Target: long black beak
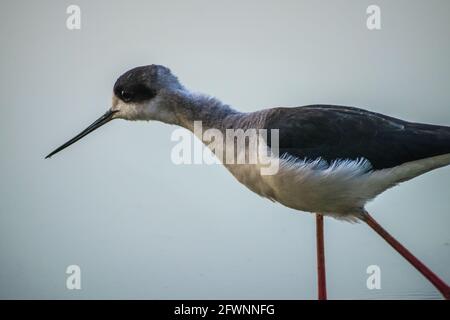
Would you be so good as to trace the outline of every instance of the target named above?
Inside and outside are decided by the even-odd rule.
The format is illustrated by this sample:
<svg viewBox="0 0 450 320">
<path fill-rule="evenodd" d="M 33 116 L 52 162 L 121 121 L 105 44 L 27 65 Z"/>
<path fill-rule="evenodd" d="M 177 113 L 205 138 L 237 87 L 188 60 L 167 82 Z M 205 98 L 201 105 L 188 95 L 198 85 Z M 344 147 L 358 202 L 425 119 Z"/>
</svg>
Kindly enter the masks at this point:
<svg viewBox="0 0 450 320">
<path fill-rule="evenodd" d="M 53 151 L 45 157 L 45 159 L 50 158 L 50 157 L 66 148 L 82 138 L 95 130 L 100 127 L 107 123 L 113 119 L 113 116 L 117 111 L 108 110 L 108 111 L 88 127 L 76 136 L 70 140 Z"/>
</svg>

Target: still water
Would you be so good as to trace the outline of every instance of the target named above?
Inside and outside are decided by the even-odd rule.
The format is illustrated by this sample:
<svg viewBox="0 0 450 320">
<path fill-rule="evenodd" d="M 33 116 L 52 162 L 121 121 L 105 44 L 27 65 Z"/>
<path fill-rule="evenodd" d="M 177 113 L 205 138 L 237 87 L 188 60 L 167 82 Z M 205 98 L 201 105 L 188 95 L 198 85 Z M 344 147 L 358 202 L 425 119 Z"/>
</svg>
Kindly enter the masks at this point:
<svg viewBox="0 0 450 320">
<path fill-rule="evenodd" d="M 66 26 L 66 3 L 47 0 L 33 2 L 21 0 L 5 3 L 1 20 L 0 89 L 0 195 L 0 298 L 40 298 L 261 299 L 316 299 L 315 219 L 310 214 L 293 211 L 257 196 L 235 181 L 223 167 L 203 165 L 177 166 L 170 161 L 172 127 L 154 123 L 112 122 L 57 157 L 44 161 L 43 156 L 109 109 L 113 82 L 123 71 L 135 66 L 156 63 L 168 65 L 187 87 L 213 95 L 245 112 L 271 106 L 292 106 L 320 103 L 358 106 L 413 121 L 450 125 L 450 68 L 449 1 L 377 1 L 382 13 L 381 30 L 371 31 L 366 28 L 366 9 L 370 1 L 262 1 L 217 2 L 203 0 L 183 1 L 76 1 L 81 9 L 81 30 L 69 30 Z M 325 241 L 328 293 L 330 299 L 441 299 L 439 293 L 367 226 L 325 219 Z M 450 168 L 442 168 L 386 192 L 367 207 L 370 213 L 387 229 L 443 279 L 450 283 Z M 67 290 L 67 267 L 75 265 L 81 269 L 81 290 Z M 367 289 L 368 267 L 374 265 L 380 268 L 380 289 Z"/>
</svg>

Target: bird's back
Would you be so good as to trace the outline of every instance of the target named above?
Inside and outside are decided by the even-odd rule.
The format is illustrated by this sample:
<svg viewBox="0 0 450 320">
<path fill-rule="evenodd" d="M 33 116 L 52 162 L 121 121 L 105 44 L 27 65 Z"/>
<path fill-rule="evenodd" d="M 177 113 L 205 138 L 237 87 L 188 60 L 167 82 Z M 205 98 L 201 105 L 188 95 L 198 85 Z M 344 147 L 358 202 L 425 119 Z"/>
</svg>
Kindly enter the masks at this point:
<svg viewBox="0 0 450 320">
<path fill-rule="evenodd" d="M 363 158 L 369 161 L 373 169 L 377 170 L 395 167 L 405 163 L 450 153 L 450 127 L 408 122 L 381 114 L 353 107 L 322 105 L 312 105 L 303 107 L 289 108 L 274 108 L 266 111 L 264 125 L 268 129 L 279 129 L 279 144 L 280 154 L 288 154 L 301 159 L 313 160 L 320 158 L 330 163 L 334 161 L 344 159 L 355 160 Z M 270 138 L 268 142 L 270 147 Z"/>
</svg>

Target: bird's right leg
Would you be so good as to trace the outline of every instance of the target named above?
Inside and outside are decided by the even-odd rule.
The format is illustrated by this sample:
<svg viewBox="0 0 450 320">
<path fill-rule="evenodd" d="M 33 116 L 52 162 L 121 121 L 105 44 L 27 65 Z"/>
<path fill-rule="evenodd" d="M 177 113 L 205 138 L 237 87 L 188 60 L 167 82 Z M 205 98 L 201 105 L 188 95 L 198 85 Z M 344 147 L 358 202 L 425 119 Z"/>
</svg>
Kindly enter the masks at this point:
<svg viewBox="0 0 450 320">
<path fill-rule="evenodd" d="M 385 240 L 400 254 L 409 262 L 426 278 L 439 290 L 444 297 L 448 300 L 450 299 L 450 287 L 417 258 L 407 249 L 401 244 L 382 227 L 366 212 L 361 219 L 364 221 L 376 232 Z"/>
<path fill-rule="evenodd" d="M 324 218 L 322 214 L 316 213 L 316 234 L 317 256 L 317 262 L 318 284 L 318 300 L 327 300 L 326 281 L 325 263 L 324 240 L 324 231 L 323 220 Z"/>
</svg>

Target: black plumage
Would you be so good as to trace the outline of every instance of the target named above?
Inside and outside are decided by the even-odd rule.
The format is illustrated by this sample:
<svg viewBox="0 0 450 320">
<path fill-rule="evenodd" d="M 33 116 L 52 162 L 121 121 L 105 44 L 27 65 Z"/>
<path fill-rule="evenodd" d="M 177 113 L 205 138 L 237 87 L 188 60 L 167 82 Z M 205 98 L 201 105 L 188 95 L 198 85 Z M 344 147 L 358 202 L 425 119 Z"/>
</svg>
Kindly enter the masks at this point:
<svg viewBox="0 0 450 320">
<path fill-rule="evenodd" d="M 127 103 L 131 102 L 136 103 L 147 101 L 155 97 L 160 89 L 165 88 L 181 89 L 182 87 L 175 76 L 171 74 L 170 70 L 164 66 L 156 65 L 151 65 L 147 66 L 142 66 L 134 68 L 126 72 L 119 77 L 114 84 L 113 91 L 116 97 Z"/>
<path fill-rule="evenodd" d="M 294 156 L 300 159 L 313 160 L 321 158 L 329 163 L 341 159 L 357 160 L 363 158 L 367 159 L 375 170 L 394 167 L 404 163 L 435 156 L 450 153 L 450 127 L 408 122 L 381 114 L 353 107 L 326 105 L 312 105 L 303 107 L 289 108 L 278 108 L 272 109 L 266 118 L 265 128 L 270 129 L 279 129 L 279 147 L 280 155 L 285 154 Z M 269 147 L 271 139 L 268 140 Z"/>
</svg>

